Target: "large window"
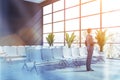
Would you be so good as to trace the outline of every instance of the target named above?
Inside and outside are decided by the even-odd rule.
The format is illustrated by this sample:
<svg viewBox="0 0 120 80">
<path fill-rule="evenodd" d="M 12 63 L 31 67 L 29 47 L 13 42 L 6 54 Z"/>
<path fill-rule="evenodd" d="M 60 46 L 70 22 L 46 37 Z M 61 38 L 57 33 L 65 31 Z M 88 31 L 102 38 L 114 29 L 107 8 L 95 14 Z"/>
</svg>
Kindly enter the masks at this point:
<svg viewBox="0 0 120 80">
<path fill-rule="evenodd" d="M 91 28 L 93 29 L 93 33 L 92 33 L 95 38 L 95 33 L 97 29 L 107 29 L 107 35 L 112 36 L 112 38 L 110 37 L 108 41 L 107 40 L 106 50 L 109 49 L 109 46 L 112 45 L 115 47 L 113 48 L 117 47 L 118 48 L 118 45 L 120 45 L 120 39 L 115 37 L 120 37 L 120 32 L 119 34 L 120 26 L 120 1 L 118 0 L 60 0 L 52 4 L 48 5 L 44 7 L 43 8 L 43 28 L 44 44 L 48 44 L 47 43 L 44 37 L 50 33 L 54 33 L 55 36 L 55 40 L 54 45 L 64 45 L 66 44 L 65 39 L 65 33 L 69 33 L 70 35 L 73 31 L 75 33 L 77 37 L 76 38 L 76 42 L 75 40 L 74 45 L 84 46 L 84 42 L 86 34 L 86 30 L 87 28 Z M 118 50 L 116 49 L 114 49 L 114 50 Z"/>
</svg>

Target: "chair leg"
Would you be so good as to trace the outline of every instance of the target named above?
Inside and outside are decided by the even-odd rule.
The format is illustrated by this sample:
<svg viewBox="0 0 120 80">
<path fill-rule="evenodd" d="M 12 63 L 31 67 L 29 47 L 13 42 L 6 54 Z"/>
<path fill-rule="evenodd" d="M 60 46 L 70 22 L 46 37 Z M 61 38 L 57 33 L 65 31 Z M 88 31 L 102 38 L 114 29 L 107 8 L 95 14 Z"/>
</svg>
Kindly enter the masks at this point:
<svg viewBox="0 0 120 80">
<path fill-rule="evenodd" d="M 97 61 L 101 61 L 105 62 L 105 61 L 102 56 L 99 56 L 97 59 Z"/>
<path fill-rule="evenodd" d="M 26 62 L 24 62 L 22 69 L 27 69 L 28 72 L 29 70 Z"/>
<path fill-rule="evenodd" d="M 66 60 L 62 60 L 59 62 L 59 66 L 63 68 L 67 67 L 67 61 Z"/>
<path fill-rule="evenodd" d="M 34 64 L 30 71 L 31 72 L 34 68 L 35 70 L 38 74 L 37 65 L 36 67 L 36 62 L 34 62 Z"/>
</svg>

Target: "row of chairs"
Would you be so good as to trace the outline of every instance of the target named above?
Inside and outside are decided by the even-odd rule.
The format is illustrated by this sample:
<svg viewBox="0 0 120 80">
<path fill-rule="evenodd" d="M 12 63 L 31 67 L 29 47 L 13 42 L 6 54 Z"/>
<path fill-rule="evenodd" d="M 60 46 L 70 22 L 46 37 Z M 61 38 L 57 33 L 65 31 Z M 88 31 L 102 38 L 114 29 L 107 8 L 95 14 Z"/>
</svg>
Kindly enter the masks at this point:
<svg viewBox="0 0 120 80">
<path fill-rule="evenodd" d="M 49 67 L 52 65 L 52 68 L 56 69 L 57 68 L 62 68 L 72 66 L 77 66 L 84 65 L 85 63 L 86 58 L 87 54 L 87 52 L 86 47 L 78 48 L 80 47 L 75 47 L 69 48 L 61 46 L 51 47 L 47 47 L 42 46 L 38 47 L 26 47 L 27 53 L 27 58 L 24 62 L 23 68 L 27 68 L 25 69 L 32 71 L 34 69 L 38 72 L 37 68 L 38 69 L 39 69 L 38 67 L 50 66 Z"/>
<path fill-rule="evenodd" d="M 26 52 L 24 46 L 0 46 L 0 57 L 4 59 L 3 60 L 8 62 L 11 61 L 17 60 L 21 60 L 25 59 L 26 55 Z"/>
<path fill-rule="evenodd" d="M 32 71 L 34 68 L 37 72 L 38 70 L 36 69 L 40 69 L 38 67 L 50 66 L 49 67 L 52 65 L 52 68 L 61 68 L 69 66 L 79 66 L 85 63 L 85 61 L 87 54 L 86 47 L 80 47 L 82 48 L 76 47 L 68 48 L 64 46 L 55 46 L 51 47 L 45 46 L 1 46 L 0 49 L 0 53 L 5 53 L 4 60 L 8 61 L 19 60 L 24 60 L 24 63 L 23 68 L 27 68 L 25 69 Z M 94 53 L 96 53 L 97 49 L 96 47 L 94 50 Z M 82 62 L 83 60 L 83 63 Z M 71 64 L 72 62 L 72 65 Z"/>
</svg>

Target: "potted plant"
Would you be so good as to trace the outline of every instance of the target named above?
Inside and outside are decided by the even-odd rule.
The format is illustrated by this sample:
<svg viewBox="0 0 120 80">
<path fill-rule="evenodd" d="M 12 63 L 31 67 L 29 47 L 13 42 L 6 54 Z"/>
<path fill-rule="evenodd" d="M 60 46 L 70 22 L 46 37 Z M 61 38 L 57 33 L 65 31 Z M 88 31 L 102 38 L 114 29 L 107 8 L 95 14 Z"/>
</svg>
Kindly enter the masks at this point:
<svg viewBox="0 0 120 80">
<path fill-rule="evenodd" d="M 67 44 L 67 47 L 63 47 L 63 57 L 66 58 L 71 58 L 72 56 L 72 51 L 71 46 L 74 41 L 75 41 L 75 37 L 76 37 L 74 33 L 73 32 L 70 36 L 67 32 L 65 35 L 65 39 Z"/>
<path fill-rule="evenodd" d="M 104 46 L 106 43 L 107 39 L 106 34 L 106 30 L 104 30 L 104 31 L 100 29 L 101 30 L 96 30 L 96 36 L 95 37 L 97 41 L 98 46 L 99 44 L 99 49 L 100 53 L 99 51 L 98 61 L 105 61 L 105 55 L 103 51 L 104 47 Z"/>
<path fill-rule="evenodd" d="M 71 48 L 72 43 L 75 41 L 76 35 L 73 33 L 70 35 L 67 33 L 66 32 L 65 39 L 67 43 L 68 48 Z"/>
<path fill-rule="evenodd" d="M 54 38 L 55 35 L 53 33 L 49 33 L 47 37 L 46 36 L 47 43 L 48 41 L 49 46 L 53 46 Z"/>
<path fill-rule="evenodd" d="M 106 30 L 104 30 L 104 31 L 100 29 L 101 30 L 96 30 L 96 36 L 95 37 L 97 41 L 98 46 L 99 44 L 100 52 L 103 52 L 104 46 L 106 43 L 107 38 L 106 35 Z"/>
</svg>

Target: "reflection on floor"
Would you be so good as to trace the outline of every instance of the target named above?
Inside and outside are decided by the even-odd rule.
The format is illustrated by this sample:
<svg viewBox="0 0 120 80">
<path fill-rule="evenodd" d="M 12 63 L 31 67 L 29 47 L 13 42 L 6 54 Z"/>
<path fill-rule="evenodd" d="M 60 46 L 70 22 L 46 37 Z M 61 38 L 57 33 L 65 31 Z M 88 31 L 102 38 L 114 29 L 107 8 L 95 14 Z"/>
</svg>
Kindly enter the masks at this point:
<svg viewBox="0 0 120 80">
<path fill-rule="evenodd" d="M 120 80 L 120 73 L 119 75 L 120 69 L 120 60 L 114 60 L 111 59 L 107 60 L 104 64 L 103 62 L 101 63 L 92 64 L 92 66 L 94 70 L 95 71 L 91 71 L 87 72 L 85 66 L 71 68 L 55 69 L 56 70 L 51 69 L 47 69 L 43 71 L 41 71 L 42 69 L 40 71 L 42 72 L 36 73 L 34 69 L 32 72 L 31 72 L 24 69 L 22 69 L 22 67 L 23 63 L 21 62 L 16 62 L 6 63 L 1 61 L 0 66 L 0 78 L 1 78 L 0 80 Z"/>
</svg>

